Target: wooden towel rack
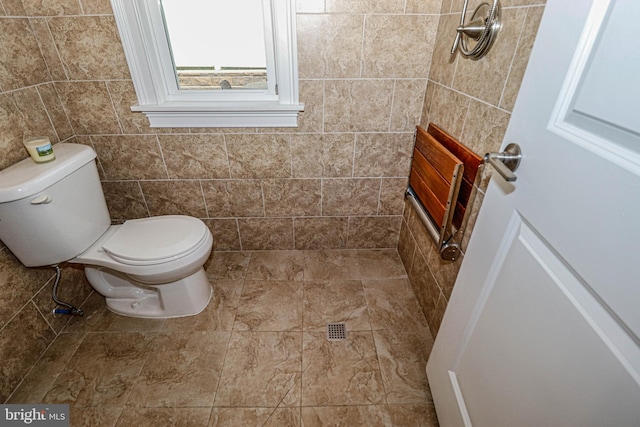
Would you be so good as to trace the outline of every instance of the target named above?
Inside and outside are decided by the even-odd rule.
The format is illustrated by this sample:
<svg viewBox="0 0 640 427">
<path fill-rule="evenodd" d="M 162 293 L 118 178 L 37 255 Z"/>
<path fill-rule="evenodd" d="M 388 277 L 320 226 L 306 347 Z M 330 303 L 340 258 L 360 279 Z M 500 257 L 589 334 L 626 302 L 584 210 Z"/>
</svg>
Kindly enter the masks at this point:
<svg viewBox="0 0 640 427">
<path fill-rule="evenodd" d="M 456 241 L 460 239 L 468 218 L 468 213 L 473 201 L 473 187 L 483 165 L 482 158 L 434 124 L 430 123 L 426 131 L 417 125 L 414 150 L 409 181 L 409 186 L 406 193 L 407 198 L 411 202 L 433 241 L 437 244 L 442 259 L 452 261 L 458 258 L 460 251 L 460 244 Z"/>
</svg>

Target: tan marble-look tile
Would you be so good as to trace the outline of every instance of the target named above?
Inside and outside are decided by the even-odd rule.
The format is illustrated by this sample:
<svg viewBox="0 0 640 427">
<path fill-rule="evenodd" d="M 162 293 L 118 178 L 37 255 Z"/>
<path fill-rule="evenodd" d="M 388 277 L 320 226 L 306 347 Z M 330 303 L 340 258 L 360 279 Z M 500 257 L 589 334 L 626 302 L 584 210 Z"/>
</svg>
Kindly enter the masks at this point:
<svg viewBox="0 0 640 427">
<path fill-rule="evenodd" d="M 111 97 L 118 120 L 125 134 L 160 133 L 165 133 L 176 132 L 171 128 L 151 128 L 148 119 L 143 113 L 131 111 L 131 106 L 139 104 L 132 80 L 116 80 L 106 82 L 109 94 Z M 181 130 L 181 132 L 189 132 L 186 130 Z"/>
<path fill-rule="evenodd" d="M 304 427 L 343 426 L 387 427 L 391 425 L 391 420 L 385 406 L 383 405 L 368 405 L 360 406 L 351 405 L 347 406 L 334 406 L 302 407 L 302 420 Z"/>
<path fill-rule="evenodd" d="M 429 108 L 428 121 L 437 125 L 455 138 L 460 139 L 471 99 L 465 95 L 442 86 L 433 84 L 434 91 Z"/>
<path fill-rule="evenodd" d="M 10 91 L 20 88 L 50 81 L 50 76 L 35 36 L 30 28 L 28 19 L 17 19 L 4 19 L 0 28 L 0 48 L 3 53 L 0 59 L 0 88 L 4 91 Z"/>
<path fill-rule="evenodd" d="M 290 135 L 284 134 L 257 134 L 253 135 L 241 134 L 225 135 L 232 179 L 233 178 L 291 178 L 291 160 Z"/>
<path fill-rule="evenodd" d="M 387 410 L 390 416 L 393 427 L 439 427 L 439 425 L 433 402 L 421 404 L 411 404 L 401 405 L 397 404 L 391 405 L 387 405 Z"/>
<path fill-rule="evenodd" d="M 117 422 L 116 427 L 145 426 L 161 426 L 184 427 L 206 427 L 210 416 L 211 408 L 135 408 L 125 407 Z"/>
<path fill-rule="evenodd" d="M 427 321 L 433 316 L 438 298 L 440 293 L 440 289 L 432 275 L 424 258 L 420 252 L 416 250 L 414 257 L 409 276 L 412 287 L 423 314 Z"/>
<path fill-rule="evenodd" d="M 365 217 L 349 217 L 349 230 L 348 235 L 347 248 L 356 249 L 397 248 L 398 239 L 402 218 L 399 216 L 369 216 Z"/>
<path fill-rule="evenodd" d="M 55 338 L 55 333 L 39 313 L 35 305 L 28 302 L 1 330 L 0 339 L 0 401 L 5 402 L 37 361 L 41 355 Z"/>
<path fill-rule="evenodd" d="M 341 0 L 325 0 L 325 6 L 328 13 L 404 13 L 404 0 L 387 0 L 383 1 L 377 0 L 351 0 L 347 1 Z"/>
<path fill-rule="evenodd" d="M 351 177 L 353 173 L 354 144 L 355 138 L 354 134 L 302 134 L 292 136 L 292 158 L 293 176 L 297 178 L 324 177 Z"/>
<path fill-rule="evenodd" d="M 305 280 L 317 281 L 324 280 L 357 280 L 371 278 L 399 279 L 407 277 L 404 267 L 395 249 L 382 249 L 378 250 L 331 250 L 305 251 Z"/>
<path fill-rule="evenodd" d="M 247 268 L 246 280 L 276 280 L 299 281 L 303 280 L 304 276 L 304 253 L 299 251 L 257 251 L 251 253 L 251 259 Z"/>
<path fill-rule="evenodd" d="M 478 61 L 464 60 L 459 60 L 457 65 L 453 84 L 454 88 L 471 96 L 497 106 L 499 103 L 514 55 L 517 43 L 527 12 L 523 7 L 513 9 L 504 9 L 502 15 L 502 23 L 500 35 L 496 40 L 491 50 L 485 57 Z M 480 79 L 476 76 L 484 76 Z"/>
<path fill-rule="evenodd" d="M 49 281 L 54 277 L 54 271 L 49 268 L 28 268 L 23 266 L 18 260 L 9 250 L 5 248 L 0 253 L 0 295 L 3 295 L 0 299 L 0 329 L 5 326 L 16 313 L 21 310 L 26 303 Z"/>
<path fill-rule="evenodd" d="M 34 16 L 81 15 L 81 10 L 79 2 L 74 0 L 58 0 L 54 2 L 53 1 L 33 0 L 22 0 L 27 15 Z"/>
<path fill-rule="evenodd" d="M 366 133 L 368 134 L 357 134 L 354 162 L 354 176 L 361 177 L 404 177 L 409 175 L 410 167 L 414 144 L 413 138 L 413 134 L 407 133 Z"/>
<path fill-rule="evenodd" d="M 209 303 L 205 309 L 200 313 L 194 316 L 168 319 L 163 323 L 162 330 L 165 331 L 231 331 L 234 323 L 242 289 L 243 282 L 240 280 L 217 280 L 212 283 L 213 289 L 213 294 Z"/>
<path fill-rule="evenodd" d="M 20 403 L 24 404 L 29 403 L 41 403 L 43 398 L 79 346 L 85 335 L 84 333 L 63 333 L 58 335 L 51 345 L 44 353 L 8 400 L 7 403 Z"/>
<path fill-rule="evenodd" d="M 2 5 L 5 12 L 7 16 L 26 16 L 26 11 L 23 4 L 21 0 L 2 0 Z"/>
<path fill-rule="evenodd" d="M 435 14 L 443 13 L 447 13 L 449 11 L 444 9 L 441 13 L 441 4 L 444 2 L 441 0 L 406 0 L 405 13 Z"/>
<path fill-rule="evenodd" d="M 105 82 L 99 81 L 82 81 L 66 82 L 62 81 L 54 83 L 73 128 L 77 135 L 119 134 L 122 132 Z"/>
<path fill-rule="evenodd" d="M 413 238 L 405 221 L 403 221 L 400 232 L 398 246 L 398 252 L 406 271 L 410 272 L 412 267 L 413 259 L 415 252 L 415 241 Z"/>
<path fill-rule="evenodd" d="M 72 406 L 70 409 L 70 420 L 72 420 L 74 427 L 93 427 L 97 426 L 104 427 L 115 427 L 124 408 L 120 407 L 80 407 Z"/>
<path fill-rule="evenodd" d="M 252 218 L 248 219 L 239 219 L 238 222 L 240 230 L 241 245 L 243 250 L 289 250 L 294 249 L 293 232 L 293 218 Z"/>
<path fill-rule="evenodd" d="M 378 330 L 373 332 L 385 390 L 387 403 L 427 403 L 432 401 L 425 369 L 427 361 L 433 345 L 433 340 L 430 333 L 422 331 L 417 332 L 410 330 L 393 331 L 385 330 Z"/>
<path fill-rule="evenodd" d="M 229 167 L 223 136 L 216 134 L 202 134 L 186 135 L 159 135 L 158 137 L 170 178 L 175 179 L 201 179 L 230 178 Z"/>
<path fill-rule="evenodd" d="M 367 405 L 385 403 L 384 390 L 372 334 L 371 332 L 355 331 L 347 331 L 347 339 L 342 341 L 328 341 L 325 334 L 321 333 L 305 332 L 303 345 L 302 406 L 312 406 L 343 405 L 347 402 L 352 405 Z"/>
<path fill-rule="evenodd" d="M 302 331 L 303 299 L 303 287 L 301 281 L 280 281 L 246 280 L 241 294 L 233 330 L 238 331 Z"/>
<path fill-rule="evenodd" d="M 41 85 L 37 88 L 41 98 L 45 106 L 47 112 L 53 124 L 57 136 L 57 140 L 65 140 L 73 136 L 74 133 L 68 118 L 66 114 L 53 84 L 54 83 L 48 83 L 50 84 Z"/>
<path fill-rule="evenodd" d="M 212 233 L 214 240 L 214 251 L 237 251 L 241 248 L 240 244 L 237 220 L 235 219 L 209 219 L 203 220 L 207 225 Z M 211 213 L 208 209 L 209 215 L 211 215 Z"/>
<path fill-rule="evenodd" d="M 113 16 L 94 16 L 55 17 L 47 20 L 64 67 L 70 80 L 92 80 L 125 79 L 131 78 L 115 21 Z M 85 35 L 91 33 L 91 38 Z"/>
<path fill-rule="evenodd" d="M 102 181 L 101 183 L 109 211 L 112 220 L 122 220 L 142 218 L 150 216 L 138 181 Z"/>
<path fill-rule="evenodd" d="M 427 79 L 416 79 L 414 80 L 398 80 L 395 82 L 393 104 L 391 114 L 390 131 L 414 132 L 416 126 L 420 121 L 427 83 Z"/>
<path fill-rule="evenodd" d="M 456 32 L 456 28 L 460 25 L 460 17 L 457 15 L 444 15 L 440 16 L 439 26 L 435 41 L 432 62 L 429 77 L 432 80 L 446 86 L 452 85 L 456 67 L 456 61 L 462 61 L 466 60 L 458 54 L 451 54 L 452 46 Z"/>
<path fill-rule="evenodd" d="M 45 18 L 30 18 L 29 22 L 39 45 L 41 53 L 43 57 L 50 74 L 54 81 L 65 80 L 69 79 L 56 49 L 54 41 Z"/>
<path fill-rule="evenodd" d="M 304 281 L 304 305 L 303 330 L 309 332 L 326 332 L 327 323 L 345 323 L 347 331 L 356 331 L 371 330 L 363 287 L 361 282 L 357 280 L 350 281 L 339 280 L 335 281 Z"/>
<path fill-rule="evenodd" d="M 73 364 L 68 364 L 45 396 L 43 400 L 53 404 L 69 404 L 73 406 L 92 407 L 103 407 L 110 406 L 123 407 L 126 401 L 147 357 L 151 354 L 153 347 L 152 343 L 156 333 L 139 333 L 127 332 L 115 335 L 111 333 L 89 333 L 80 345 L 75 354 Z"/>
<path fill-rule="evenodd" d="M 464 129 L 460 141 L 475 152 L 482 156 L 486 153 L 500 151 L 499 149 L 505 134 L 510 118 L 510 114 L 502 110 L 487 104 L 471 99 Z"/>
<path fill-rule="evenodd" d="M 263 191 L 266 216 L 271 217 L 296 216 L 319 216 L 321 213 L 321 179 L 270 179 L 262 181 L 262 187 Z"/>
<path fill-rule="evenodd" d="M 178 332 L 161 332 L 154 341 L 152 353 L 147 359 L 127 401 L 127 406 L 140 407 L 212 407 L 225 356 L 230 332 L 198 331 L 180 331 Z"/>
<path fill-rule="evenodd" d="M 322 81 L 312 80 L 299 80 L 299 98 L 300 102 L 304 103 L 304 111 L 299 114 L 298 119 L 298 128 L 288 128 L 289 131 L 300 132 L 321 132 L 323 125 L 322 119 L 324 98 L 323 99 L 324 85 Z"/>
<path fill-rule="evenodd" d="M 429 325 L 431 332 L 433 336 L 437 336 L 440 327 L 444 316 L 446 308 L 448 304 L 448 300 L 445 298 L 444 294 L 441 293 L 436 304 L 434 311 L 429 321 Z"/>
<path fill-rule="evenodd" d="M 245 252 L 213 252 L 209 263 L 206 269 L 206 273 L 210 280 L 218 281 L 219 280 L 242 280 L 245 278 L 248 265 L 252 254 Z"/>
<path fill-rule="evenodd" d="M 431 116 L 430 118 L 431 108 L 432 103 L 435 93 L 435 89 L 437 85 L 432 81 L 428 81 L 424 100 L 424 104 L 422 108 L 422 112 L 419 124 L 426 130 L 430 121 L 431 123 Z"/>
<path fill-rule="evenodd" d="M 301 394 L 302 332 L 233 332 L 230 339 L 227 355 L 215 400 L 214 407 L 265 407 L 270 408 L 299 406 Z"/>
<path fill-rule="evenodd" d="M 206 218 L 207 214 L 201 186 L 199 181 L 189 180 L 172 180 L 170 181 L 142 181 L 141 185 L 146 202 L 151 216 L 166 215 L 187 215 L 199 218 Z"/>
<path fill-rule="evenodd" d="M 85 14 L 91 15 L 94 14 L 113 14 L 113 10 L 112 10 L 110 2 L 107 0 L 80 0 Z"/>
<path fill-rule="evenodd" d="M 500 103 L 500 107 L 509 111 L 513 110 L 518 92 L 523 78 L 543 14 L 544 6 L 539 7 L 532 7 L 527 10 L 527 16 L 519 39 L 518 44 L 510 70 L 509 74 Z"/>
<path fill-rule="evenodd" d="M 389 130 L 393 91 L 393 80 L 382 80 L 372 79 L 370 80 L 325 80 L 324 132 L 380 132 Z"/>
<path fill-rule="evenodd" d="M 410 330 L 427 334 L 429 329 L 427 323 L 408 279 L 387 279 L 385 280 L 363 280 L 364 288 L 369 310 L 369 314 L 373 330 L 390 329 L 395 331 Z"/>
<path fill-rule="evenodd" d="M 207 427 L 226 427 L 249 426 L 276 427 L 296 427 L 300 426 L 300 408 L 222 408 L 214 407 L 211 413 L 210 421 Z"/>
<path fill-rule="evenodd" d="M 201 181 L 207 208 L 210 217 L 243 217 L 264 216 L 265 212 L 263 196 L 262 183 L 260 180 L 240 179 L 236 180 L 209 180 Z"/>
<path fill-rule="evenodd" d="M 167 179 L 168 177 L 156 137 L 152 135 L 114 135 L 110 136 L 92 136 L 92 141 L 107 179 L 112 180 L 155 179 Z"/>
<path fill-rule="evenodd" d="M 383 178 L 381 183 L 380 196 L 378 211 L 378 215 L 402 215 L 404 211 L 405 192 L 406 192 L 408 185 L 408 178 Z"/>
<path fill-rule="evenodd" d="M 463 257 L 459 257 L 456 261 L 448 261 L 442 260 L 437 251 L 433 250 L 427 258 L 427 261 L 429 268 L 433 273 L 434 278 L 447 299 L 448 299 L 451 294 L 463 259 Z"/>
<path fill-rule="evenodd" d="M 390 77 L 411 78 L 428 78 L 434 42 L 438 25 L 438 17 L 426 15 L 367 15 L 365 23 L 365 31 L 363 49 L 363 63 L 362 76 L 372 78 L 386 78 Z"/>
<path fill-rule="evenodd" d="M 380 249 L 353 251 L 355 260 L 354 267 L 358 272 L 359 279 L 367 279 L 371 278 L 382 279 L 399 279 L 408 277 L 405 271 L 401 260 L 395 248 L 391 249 Z"/>
<path fill-rule="evenodd" d="M 316 218 L 294 218 L 294 226 L 295 248 L 299 250 L 338 249 L 344 249 L 347 245 L 348 218 L 344 217 L 320 217 Z"/>
<path fill-rule="evenodd" d="M 324 179 L 322 189 L 322 216 L 367 215 L 376 215 L 377 211 L 381 179 L 369 178 L 338 178 L 336 179 Z"/>
<path fill-rule="evenodd" d="M 360 77 L 360 60 L 362 48 L 363 28 L 363 15 L 342 15 L 317 14 L 313 15 L 297 15 L 297 29 L 299 68 L 301 78 L 349 78 Z"/>
</svg>

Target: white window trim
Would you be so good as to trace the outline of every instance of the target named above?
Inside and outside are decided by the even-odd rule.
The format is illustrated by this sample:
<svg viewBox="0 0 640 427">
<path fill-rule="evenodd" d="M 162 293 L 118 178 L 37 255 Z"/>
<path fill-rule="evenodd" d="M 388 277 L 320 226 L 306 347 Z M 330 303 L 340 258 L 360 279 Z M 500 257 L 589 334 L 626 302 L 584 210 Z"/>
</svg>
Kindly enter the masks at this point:
<svg viewBox="0 0 640 427">
<path fill-rule="evenodd" d="M 298 101 L 298 77 L 296 31 L 296 11 L 295 0 L 265 0 L 265 6 L 271 9 L 271 19 L 266 26 L 267 32 L 271 26 L 273 46 L 267 43 L 267 50 L 273 50 L 274 66 L 275 84 L 271 84 L 269 90 L 214 90 L 178 90 L 164 27 L 161 16 L 159 0 L 111 0 L 115 17 L 138 99 L 138 105 L 132 106 L 131 110 L 145 113 L 152 127 L 297 127 L 297 115 L 305 106 Z"/>
</svg>

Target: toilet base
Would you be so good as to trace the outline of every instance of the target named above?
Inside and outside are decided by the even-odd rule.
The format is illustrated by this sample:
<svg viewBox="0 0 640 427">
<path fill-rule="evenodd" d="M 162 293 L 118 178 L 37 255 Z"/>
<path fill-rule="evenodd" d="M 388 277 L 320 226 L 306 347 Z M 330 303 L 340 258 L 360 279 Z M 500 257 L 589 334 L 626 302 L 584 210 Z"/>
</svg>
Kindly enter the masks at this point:
<svg viewBox="0 0 640 427">
<path fill-rule="evenodd" d="M 203 268 L 185 278 L 165 284 L 157 285 L 142 285 L 133 283 L 127 276 L 103 267 L 85 266 L 85 273 L 93 288 L 105 297 L 107 308 L 117 314 L 131 317 L 163 319 L 196 315 L 205 309 L 211 298 L 213 291 Z"/>
</svg>

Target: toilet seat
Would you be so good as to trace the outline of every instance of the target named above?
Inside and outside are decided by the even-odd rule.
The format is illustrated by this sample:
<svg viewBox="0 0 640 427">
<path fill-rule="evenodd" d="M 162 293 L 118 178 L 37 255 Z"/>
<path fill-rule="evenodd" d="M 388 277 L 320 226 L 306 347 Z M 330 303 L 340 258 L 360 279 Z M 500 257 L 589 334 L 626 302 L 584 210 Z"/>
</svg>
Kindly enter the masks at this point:
<svg viewBox="0 0 640 427">
<path fill-rule="evenodd" d="M 208 229 L 202 221 L 192 217 L 177 215 L 170 215 L 125 221 L 102 245 L 102 249 L 112 258 L 121 263 L 129 265 L 150 265 L 166 263 L 183 257 L 197 248 L 206 240 L 209 234 Z"/>
</svg>

